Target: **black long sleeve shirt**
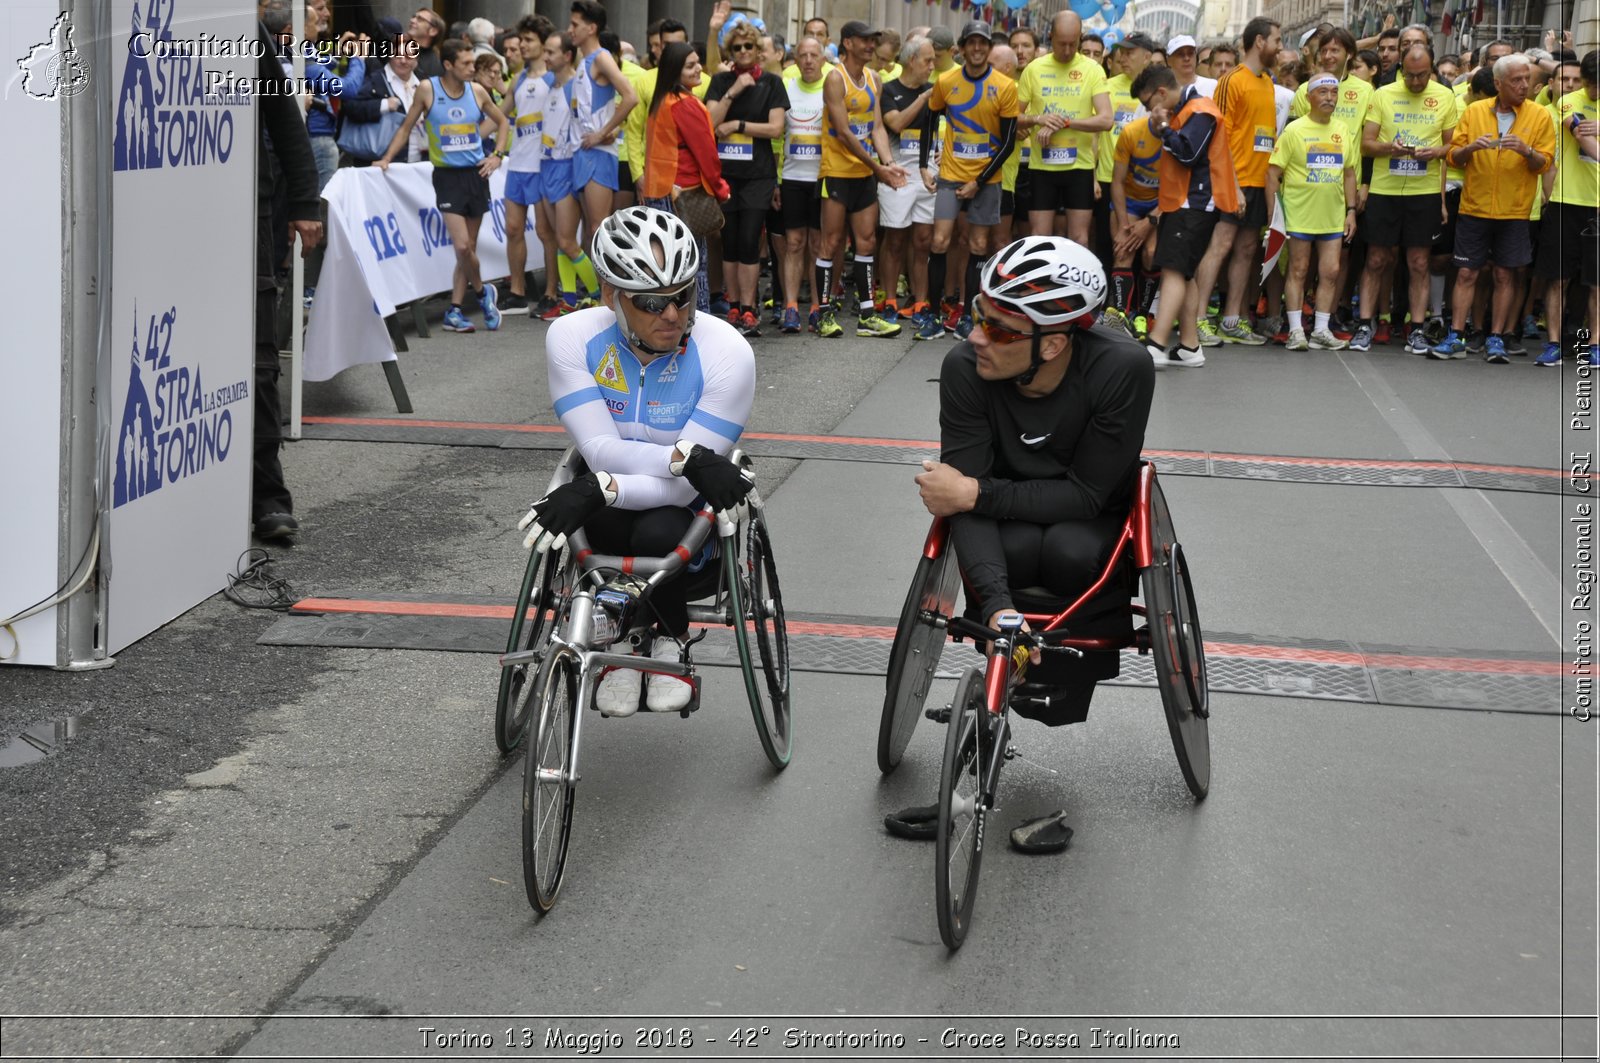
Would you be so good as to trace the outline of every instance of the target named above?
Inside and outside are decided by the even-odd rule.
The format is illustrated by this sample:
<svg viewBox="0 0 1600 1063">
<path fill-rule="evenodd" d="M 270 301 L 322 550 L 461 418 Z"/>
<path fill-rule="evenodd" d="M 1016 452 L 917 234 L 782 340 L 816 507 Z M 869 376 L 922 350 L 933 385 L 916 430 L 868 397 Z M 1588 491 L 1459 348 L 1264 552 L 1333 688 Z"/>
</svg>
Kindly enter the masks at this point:
<svg viewBox="0 0 1600 1063">
<path fill-rule="evenodd" d="M 1054 392 L 1035 399 L 1022 395 L 1011 381 L 986 382 L 977 375 L 975 352 L 969 343 L 961 343 L 947 354 L 941 372 L 941 457 L 944 462 L 979 481 L 980 491 L 974 511 L 952 517 L 951 530 L 961 569 L 986 614 L 1013 606 L 997 522 L 1008 519 L 1044 524 L 1090 519 L 1129 508 L 1154 391 L 1154 367 L 1146 350 L 1123 334 L 1098 327 L 1075 332 L 1067 374 Z"/>
</svg>

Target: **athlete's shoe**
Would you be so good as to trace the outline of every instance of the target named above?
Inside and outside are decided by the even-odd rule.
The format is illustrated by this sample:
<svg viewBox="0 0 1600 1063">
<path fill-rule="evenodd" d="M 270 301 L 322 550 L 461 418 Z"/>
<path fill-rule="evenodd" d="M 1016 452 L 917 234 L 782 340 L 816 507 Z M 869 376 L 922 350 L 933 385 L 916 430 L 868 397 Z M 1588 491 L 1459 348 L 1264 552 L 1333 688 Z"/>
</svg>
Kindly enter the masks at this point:
<svg viewBox="0 0 1600 1063">
<path fill-rule="evenodd" d="M 442 328 L 447 331 L 463 333 L 470 333 L 475 332 L 475 327 L 459 307 L 451 306 L 446 312 L 443 319 Z"/>
<path fill-rule="evenodd" d="M 1387 345 L 1391 340 L 1391 326 L 1389 321 L 1380 318 L 1376 324 L 1376 329 L 1373 338 L 1373 342 L 1380 345 Z"/>
<path fill-rule="evenodd" d="M 540 313 L 541 320 L 552 321 L 576 311 L 578 307 L 574 304 L 569 304 L 563 299 L 558 299 L 552 306 Z"/>
<path fill-rule="evenodd" d="M 957 333 L 963 314 L 963 307 L 958 303 L 946 303 L 944 309 L 943 327 L 946 331 L 953 334 Z"/>
<path fill-rule="evenodd" d="M 1246 323 L 1243 318 L 1231 326 L 1224 323 L 1218 330 L 1218 334 L 1225 343 L 1230 343 L 1255 346 L 1262 345 L 1265 341 L 1254 333 Z"/>
<path fill-rule="evenodd" d="M 770 318 L 773 325 L 781 327 L 783 321 L 784 311 L 788 308 L 775 304 L 775 300 L 768 300 L 767 305 L 771 311 Z"/>
<path fill-rule="evenodd" d="M 1543 352 L 1532 363 L 1537 366 L 1559 366 L 1563 359 L 1560 343 L 1546 342 Z"/>
<path fill-rule="evenodd" d="M 1526 356 L 1528 352 L 1520 336 L 1513 332 L 1508 332 L 1501 335 L 1506 354 L 1514 356 Z"/>
<path fill-rule="evenodd" d="M 1471 354 L 1485 354 L 1487 349 L 1487 334 L 1483 332 L 1470 329 L 1465 338 L 1465 347 L 1467 352 Z"/>
<path fill-rule="evenodd" d="M 593 308 L 601 306 L 599 299 L 592 295 L 587 295 L 576 303 L 576 309 L 581 310 Z"/>
<path fill-rule="evenodd" d="M 1156 369 L 1161 370 L 1172 364 L 1172 360 L 1166 349 L 1147 341 L 1145 347 Z"/>
<path fill-rule="evenodd" d="M 1198 321 L 1199 336 L 1202 346 L 1211 347 L 1219 346 L 1224 342 L 1215 323 L 1210 318 L 1204 317 Z"/>
<path fill-rule="evenodd" d="M 748 310 L 739 315 L 737 326 L 744 336 L 754 338 L 760 338 L 760 320 L 753 311 Z"/>
<path fill-rule="evenodd" d="M 897 300 L 892 298 L 879 301 L 875 305 L 877 315 L 891 321 L 896 321 L 902 316 Z"/>
<path fill-rule="evenodd" d="M 1102 313 L 1100 324 L 1126 331 L 1131 335 L 1131 330 L 1127 316 L 1121 310 L 1111 306 Z"/>
<path fill-rule="evenodd" d="M 1148 334 L 1149 320 L 1147 316 L 1141 314 L 1133 317 L 1130 322 L 1130 332 L 1136 340 L 1143 342 Z"/>
<path fill-rule="evenodd" d="M 732 306 L 722 315 L 729 324 L 736 329 L 741 328 L 741 314 L 738 306 Z"/>
<path fill-rule="evenodd" d="M 820 325 L 820 309 L 814 308 L 808 312 L 807 324 L 808 330 L 813 333 L 818 333 Z"/>
<path fill-rule="evenodd" d="M 1188 349 L 1180 344 L 1171 353 L 1168 357 L 1168 364 L 1177 367 L 1197 368 L 1205 365 L 1206 359 L 1202 348 Z"/>
<path fill-rule="evenodd" d="M 501 294 L 498 303 L 498 307 L 502 316 L 525 315 L 529 314 L 529 304 L 525 296 L 508 291 Z"/>
<path fill-rule="evenodd" d="M 919 340 L 932 340 L 941 338 L 947 333 L 937 314 L 930 309 L 922 313 L 914 339 Z"/>
<path fill-rule="evenodd" d="M 1309 338 L 1310 348 L 1320 350 L 1344 350 L 1347 345 L 1346 341 L 1340 340 L 1327 328 L 1313 330 Z"/>
<path fill-rule="evenodd" d="M 974 323 L 970 315 L 963 314 L 954 330 L 957 337 L 963 340 L 967 339 L 970 335 L 974 327 Z"/>
<path fill-rule="evenodd" d="M 495 331 L 500 327 L 502 316 L 497 304 L 499 294 L 495 284 L 485 283 L 482 289 L 480 304 L 483 314 L 486 331 Z"/>
<path fill-rule="evenodd" d="M 930 304 L 924 301 L 911 304 L 899 310 L 899 319 L 904 322 L 910 322 L 915 327 L 919 326 L 922 319 L 922 315 L 930 309 Z"/>
<path fill-rule="evenodd" d="M 1487 337 L 1485 344 L 1485 361 L 1491 364 L 1508 364 L 1509 360 L 1505 344 L 1500 335 L 1492 334 Z"/>
<path fill-rule="evenodd" d="M 560 299 L 547 295 L 543 295 L 539 300 L 537 304 L 530 308 L 530 315 L 536 315 L 541 316 L 556 306 L 560 303 Z"/>
<path fill-rule="evenodd" d="M 1435 360 L 1443 360 L 1462 359 L 1466 357 L 1467 348 L 1466 344 L 1457 331 L 1451 329 L 1443 340 L 1431 348 L 1428 353 L 1429 358 Z"/>
<path fill-rule="evenodd" d="M 1448 333 L 1448 327 L 1441 317 L 1435 316 L 1429 318 L 1423 328 L 1424 339 L 1432 345 L 1442 341 Z"/>
<path fill-rule="evenodd" d="M 637 711 L 642 677 L 640 672 L 630 668 L 614 668 L 601 678 L 595 692 L 595 705 L 603 716 L 615 718 L 631 716 Z"/>
<path fill-rule="evenodd" d="M 1410 354 L 1425 356 L 1430 346 L 1423 329 L 1414 327 L 1409 332 L 1405 348 L 1406 352 Z"/>
<path fill-rule="evenodd" d="M 1541 327 L 1537 319 L 1532 315 L 1527 315 L 1524 319 L 1521 334 L 1521 338 L 1532 339 L 1539 339 L 1544 335 L 1544 331 Z"/>
<path fill-rule="evenodd" d="M 1290 328 L 1284 347 L 1290 351 L 1303 351 L 1308 350 L 1310 346 L 1303 328 Z"/>
<path fill-rule="evenodd" d="M 726 292 L 720 292 L 715 298 L 710 301 L 709 310 L 713 315 L 726 318 L 731 307 L 729 302 L 726 297 Z"/>
<path fill-rule="evenodd" d="M 887 338 L 899 335 L 903 327 L 875 313 L 871 313 L 859 317 L 857 325 L 857 335 L 863 337 L 878 337 Z"/>
<path fill-rule="evenodd" d="M 794 334 L 802 331 L 802 325 L 800 315 L 797 307 L 787 307 L 783 309 L 781 320 L 781 330 L 787 334 Z"/>
<path fill-rule="evenodd" d="M 830 308 L 821 311 L 817 329 L 818 334 L 825 338 L 835 338 L 843 335 L 845 329 L 838 323 L 834 309 Z"/>
<path fill-rule="evenodd" d="M 1275 341 L 1278 335 L 1284 328 L 1285 322 L 1282 316 L 1274 316 L 1261 318 L 1256 324 L 1253 331 L 1265 344 Z"/>
<path fill-rule="evenodd" d="M 677 677 L 664 675 L 652 675 L 648 677 L 646 691 L 646 708 L 652 712 L 674 712 L 686 708 L 691 700 L 692 688 L 689 683 Z M 679 647 L 675 641 L 663 638 L 657 640 L 650 654 L 651 659 L 677 663 L 681 661 Z"/>
<path fill-rule="evenodd" d="M 1371 326 L 1359 324 L 1348 343 L 1349 350 L 1357 351 L 1369 351 L 1372 343 L 1373 333 Z"/>
</svg>

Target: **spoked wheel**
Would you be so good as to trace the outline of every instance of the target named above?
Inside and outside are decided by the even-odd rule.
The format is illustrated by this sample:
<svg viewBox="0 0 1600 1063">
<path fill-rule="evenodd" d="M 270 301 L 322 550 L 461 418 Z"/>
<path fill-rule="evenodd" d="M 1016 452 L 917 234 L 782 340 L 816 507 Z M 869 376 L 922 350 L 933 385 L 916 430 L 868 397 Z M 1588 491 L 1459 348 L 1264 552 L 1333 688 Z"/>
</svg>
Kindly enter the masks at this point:
<svg viewBox="0 0 1600 1063">
<path fill-rule="evenodd" d="M 547 643 L 556 623 L 556 612 L 565 562 L 564 549 L 530 556 L 512 619 L 506 653 L 542 648 Z M 512 753 L 522 741 L 533 692 L 527 690 L 529 676 L 537 673 L 537 662 L 526 662 L 502 667 L 496 707 L 495 736 L 497 745 L 503 756 Z"/>
<path fill-rule="evenodd" d="M 789 652 L 785 619 L 774 558 L 762 510 L 754 509 L 748 524 L 741 558 L 734 558 L 735 551 L 726 551 L 733 607 L 735 638 L 748 697 L 764 752 L 775 768 L 784 769 L 792 757 L 792 730 Z"/>
<path fill-rule="evenodd" d="M 1152 479 L 1150 508 L 1154 563 L 1141 574 L 1151 646 L 1151 657 L 1178 763 L 1189 789 L 1198 801 L 1207 795 L 1210 777 L 1209 734 L 1209 697 L 1202 631 L 1182 546 L 1177 542 L 1171 516 L 1157 480 Z"/>
<path fill-rule="evenodd" d="M 983 851 L 983 836 L 987 810 L 984 779 L 990 763 L 998 764 L 993 755 L 993 721 L 985 706 L 983 673 L 976 667 L 967 669 L 959 682 L 952 702 L 939 788 L 936 845 L 936 903 L 941 937 L 948 949 L 959 949 L 970 927 Z"/>
<path fill-rule="evenodd" d="M 530 903 L 542 915 L 553 907 L 561 885 L 568 850 L 575 793 L 573 751 L 577 718 L 579 671 L 577 660 L 561 651 L 543 661 L 532 701 L 537 701 L 537 712 L 529 729 L 533 739 L 527 745 L 524 768 L 522 832 L 525 889 Z"/>
<path fill-rule="evenodd" d="M 959 579 L 953 548 L 949 543 L 937 559 L 922 558 L 919 562 L 898 622 L 887 671 L 886 693 L 880 721 L 877 754 L 879 770 L 887 775 L 897 767 L 918 722 L 947 638 L 943 622 L 953 615 Z"/>
</svg>

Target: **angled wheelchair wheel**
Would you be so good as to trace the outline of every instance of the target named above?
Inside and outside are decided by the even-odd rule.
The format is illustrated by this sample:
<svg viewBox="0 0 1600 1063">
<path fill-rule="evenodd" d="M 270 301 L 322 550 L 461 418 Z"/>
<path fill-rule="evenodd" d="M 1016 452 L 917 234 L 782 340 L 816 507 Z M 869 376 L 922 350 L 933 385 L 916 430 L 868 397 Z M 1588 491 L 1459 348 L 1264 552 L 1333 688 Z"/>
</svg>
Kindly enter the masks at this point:
<svg viewBox="0 0 1600 1063">
<path fill-rule="evenodd" d="M 554 630 L 560 597 L 565 593 L 565 550 L 530 555 L 512 618 L 506 653 L 544 648 Z M 538 661 L 502 666 L 496 706 L 495 727 L 496 744 L 503 756 L 512 753 L 522 741 L 532 697 L 526 697 L 529 677 L 537 673 Z"/>
<path fill-rule="evenodd" d="M 960 577 L 953 550 L 949 545 L 937 559 L 920 559 L 899 619 L 888 665 L 885 697 L 878 735 L 877 758 L 880 771 L 886 774 L 896 769 L 918 722 L 947 638 L 944 623 L 953 615 Z"/>
<path fill-rule="evenodd" d="M 745 529 L 739 557 L 733 557 L 734 551 L 725 551 L 733 610 L 735 638 L 747 694 L 763 750 L 774 767 L 781 770 L 789 764 L 792 754 L 792 726 L 789 652 L 785 617 L 775 562 L 763 511 L 755 507 Z"/>
<path fill-rule="evenodd" d="M 540 667 L 532 701 L 537 701 L 537 711 L 528 729 L 531 739 L 527 744 L 524 763 L 522 825 L 524 880 L 529 903 L 541 914 L 549 911 L 556 902 L 567 858 L 575 796 L 575 769 L 573 758 L 580 677 L 578 662 L 565 650 L 547 657 Z"/>
<path fill-rule="evenodd" d="M 1157 479 L 1151 481 L 1150 522 L 1154 564 L 1140 574 L 1150 637 L 1151 657 L 1176 756 L 1186 783 L 1197 801 L 1207 796 L 1210 778 L 1209 729 L 1209 696 L 1202 631 L 1185 557 Z"/>
<path fill-rule="evenodd" d="M 939 934 L 949 950 L 960 948 L 971 926 L 983 849 L 983 835 L 987 811 L 984 778 L 992 753 L 991 718 L 985 706 L 983 672 L 972 666 L 960 678 L 951 707 L 939 787 L 935 879 Z"/>
</svg>

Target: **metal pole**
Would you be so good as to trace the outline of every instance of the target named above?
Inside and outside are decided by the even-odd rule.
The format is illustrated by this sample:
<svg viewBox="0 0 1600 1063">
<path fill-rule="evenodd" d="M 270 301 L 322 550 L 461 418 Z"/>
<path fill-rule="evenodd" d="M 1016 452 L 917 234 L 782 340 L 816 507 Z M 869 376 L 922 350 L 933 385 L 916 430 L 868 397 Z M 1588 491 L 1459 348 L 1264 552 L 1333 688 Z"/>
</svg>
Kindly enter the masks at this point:
<svg viewBox="0 0 1600 1063">
<path fill-rule="evenodd" d="M 1504 0 L 1497 0 L 1497 25 L 1496 38 L 1504 40 Z"/>
<path fill-rule="evenodd" d="M 291 382 L 289 440 L 299 440 L 302 436 L 304 317 L 303 300 L 305 264 L 301 237 L 296 234 L 291 242 L 292 269 L 290 319 L 292 323 L 291 334 L 290 378 Z M 304 38 L 304 4 L 291 4 L 293 11 L 292 31 L 294 44 L 292 63 L 297 99 L 301 99 L 300 87 L 304 84 L 305 69 Z"/>
</svg>

